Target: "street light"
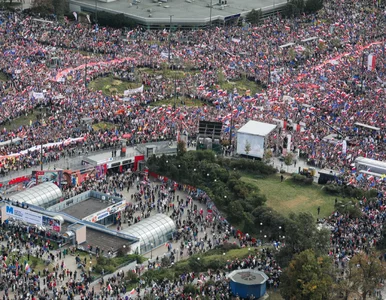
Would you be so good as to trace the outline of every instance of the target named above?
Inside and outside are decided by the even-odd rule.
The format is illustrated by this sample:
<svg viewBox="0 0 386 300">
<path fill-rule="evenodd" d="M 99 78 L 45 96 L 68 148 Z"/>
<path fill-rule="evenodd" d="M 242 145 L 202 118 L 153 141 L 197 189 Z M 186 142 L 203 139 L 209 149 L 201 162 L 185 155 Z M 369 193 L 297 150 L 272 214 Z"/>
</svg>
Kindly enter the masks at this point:
<svg viewBox="0 0 386 300">
<path fill-rule="evenodd" d="M 97 4 L 98 0 L 95 0 L 95 21 L 97 25 L 98 21 L 98 2 Z"/>
<path fill-rule="evenodd" d="M 171 35 L 172 23 L 172 19 L 173 15 L 170 15 L 170 20 L 169 35 L 169 44 L 168 49 L 169 47 L 168 54 L 168 62 L 170 66 L 171 52 L 170 54 L 171 50 Z"/>
<path fill-rule="evenodd" d="M 152 243 L 150 244 L 151 248 L 151 260 L 152 258 L 152 252 L 154 244 Z"/>
<path fill-rule="evenodd" d="M 212 10 L 213 6 L 212 1 L 214 0 L 211 0 L 210 5 L 210 21 L 209 34 L 209 38 L 211 35 L 212 21 Z"/>
</svg>

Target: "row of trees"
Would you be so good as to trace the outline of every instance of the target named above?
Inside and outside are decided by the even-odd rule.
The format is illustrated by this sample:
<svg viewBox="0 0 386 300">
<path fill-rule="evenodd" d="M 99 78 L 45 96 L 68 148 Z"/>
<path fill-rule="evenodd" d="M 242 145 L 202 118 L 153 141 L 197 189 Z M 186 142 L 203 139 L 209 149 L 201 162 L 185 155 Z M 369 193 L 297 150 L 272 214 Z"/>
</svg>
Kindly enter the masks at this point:
<svg viewBox="0 0 386 300">
<path fill-rule="evenodd" d="M 386 277 L 386 267 L 384 262 L 374 253 L 360 253 L 355 255 L 347 264 L 346 268 L 341 268 L 333 264 L 331 257 L 323 255 L 317 255 L 313 250 L 309 249 L 296 255 L 289 265 L 284 271 L 281 277 L 281 295 L 286 299 L 350 299 L 350 297 L 355 296 L 365 300 L 370 296 L 376 296 L 374 291 L 381 288 L 380 281 Z"/>
<path fill-rule="evenodd" d="M 386 276 L 384 263 L 377 254 L 358 254 L 348 263 L 348 267 L 344 269 L 333 264 L 332 257 L 326 256 L 330 248 L 330 231 L 326 229 L 318 229 L 313 216 L 308 213 L 291 214 L 288 218 L 265 205 L 265 196 L 253 187 L 244 182 L 241 175 L 259 177 L 269 176 L 277 171 L 261 162 L 243 159 L 231 159 L 217 158 L 212 151 L 187 151 L 181 142 L 178 146 L 178 155 L 173 157 L 152 157 L 147 161 L 150 171 L 163 175 L 178 182 L 196 186 L 206 192 L 231 224 L 245 233 L 247 232 L 266 241 L 273 240 L 285 242 L 286 246 L 281 248 L 275 255 L 277 261 L 284 269 L 281 281 L 281 294 L 286 299 L 335 299 L 339 298 L 348 299 L 350 295 L 355 294 L 364 299 L 378 287 L 380 280 Z M 361 213 L 353 200 L 345 199 L 336 203 L 336 208 L 351 217 L 360 217 Z M 385 248 L 386 242 L 382 239 L 379 246 Z"/>
<path fill-rule="evenodd" d="M 261 162 L 244 159 L 233 159 L 219 158 L 211 151 L 193 151 L 185 152 L 183 146 L 179 145 L 179 154 L 174 157 L 169 156 L 151 157 L 147 162 L 150 171 L 167 177 L 181 183 L 195 186 L 205 191 L 228 221 L 238 229 L 266 241 L 270 240 L 283 241 L 288 245 L 276 256 L 282 266 L 287 266 L 294 253 L 299 253 L 307 249 L 311 249 L 320 255 L 328 250 L 329 235 L 327 231 L 318 231 L 312 214 L 307 213 L 293 214 L 286 218 L 276 211 L 264 205 L 266 201 L 266 196 L 261 194 L 257 188 L 241 180 L 242 175 L 260 177 L 268 176 L 278 172 L 274 168 Z"/>
</svg>

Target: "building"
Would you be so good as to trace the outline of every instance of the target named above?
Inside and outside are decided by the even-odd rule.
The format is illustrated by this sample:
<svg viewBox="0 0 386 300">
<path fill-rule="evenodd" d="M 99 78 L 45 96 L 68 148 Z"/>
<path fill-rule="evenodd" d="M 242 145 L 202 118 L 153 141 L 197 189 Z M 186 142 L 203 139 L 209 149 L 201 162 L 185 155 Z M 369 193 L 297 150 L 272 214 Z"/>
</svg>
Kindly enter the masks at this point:
<svg viewBox="0 0 386 300">
<path fill-rule="evenodd" d="M 123 14 L 132 19 L 139 24 L 149 29 L 153 29 L 162 28 L 166 26 L 178 28 L 194 28 L 205 27 L 211 24 L 224 24 L 237 23 L 249 12 L 254 9 L 262 9 L 264 16 L 268 16 L 283 10 L 287 2 L 286 0 L 260 0 L 256 1 L 252 0 L 204 0 L 206 1 L 190 0 L 179 1 L 173 0 L 75 0 L 70 0 L 70 10 L 80 12 L 91 12 L 102 11 L 117 14 Z"/>
<path fill-rule="evenodd" d="M 232 272 L 227 276 L 230 281 L 230 287 L 233 295 L 238 296 L 241 298 L 248 299 L 251 297 L 258 299 L 264 296 L 266 292 L 266 281 L 270 278 L 263 272 L 252 269 L 242 269 L 240 270 L 236 270 Z"/>
</svg>

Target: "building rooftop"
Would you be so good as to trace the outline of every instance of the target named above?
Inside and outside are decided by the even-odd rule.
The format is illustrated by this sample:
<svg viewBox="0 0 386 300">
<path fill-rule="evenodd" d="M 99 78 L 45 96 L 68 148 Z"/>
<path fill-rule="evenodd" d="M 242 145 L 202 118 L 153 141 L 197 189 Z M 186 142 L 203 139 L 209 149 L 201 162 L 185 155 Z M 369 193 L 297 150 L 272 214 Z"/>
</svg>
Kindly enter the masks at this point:
<svg viewBox="0 0 386 300">
<path fill-rule="evenodd" d="M 284 0 L 205 0 L 128 0 L 120 0 L 108 2 L 104 2 L 92 0 L 70 0 L 70 9 L 78 11 L 95 11 L 97 6 L 98 11 L 102 10 L 111 13 L 124 14 L 135 20 L 141 24 L 170 25 L 170 15 L 174 24 L 185 25 L 201 25 L 204 23 L 209 24 L 209 22 L 224 21 L 233 17 L 237 18 L 241 15 L 245 14 L 253 9 L 257 9 L 270 10 L 282 5 L 288 1 Z M 212 4 L 212 12 L 209 11 Z"/>
<path fill-rule="evenodd" d="M 88 199 L 79 203 L 73 205 L 63 210 L 61 210 L 61 212 L 66 213 L 76 218 L 81 219 L 82 219 L 92 214 L 104 209 L 111 205 L 112 204 L 107 201 L 103 201 L 99 199 L 92 197 Z"/>
<path fill-rule="evenodd" d="M 261 284 L 265 283 L 268 279 L 268 276 L 264 273 L 263 272 L 252 269 L 244 269 L 240 270 L 236 270 L 232 272 L 228 275 L 228 278 L 233 281 L 239 283 L 246 285 L 254 285 Z"/>
<path fill-rule="evenodd" d="M 114 252 L 123 247 L 124 245 L 129 247 L 132 242 L 132 241 L 124 239 L 120 237 L 112 235 L 87 227 L 86 232 L 86 237 L 87 241 L 86 242 L 81 244 L 80 246 L 87 248 L 88 245 L 92 245 L 94 248 L 97 246 L 100 248 L 105 250 L 105 252 L 112 250 L 112 252 Z"/>
</svg>

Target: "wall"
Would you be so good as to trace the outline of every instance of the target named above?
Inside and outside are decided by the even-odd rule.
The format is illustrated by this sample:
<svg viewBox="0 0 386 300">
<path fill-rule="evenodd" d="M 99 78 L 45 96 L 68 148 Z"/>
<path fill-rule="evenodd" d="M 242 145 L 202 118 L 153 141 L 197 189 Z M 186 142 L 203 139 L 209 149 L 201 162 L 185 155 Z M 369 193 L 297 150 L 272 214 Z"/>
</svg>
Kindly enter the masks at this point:
<svg viewBox="0 0 386 300">
<path fill-rule="evenodd" d="M 86 229 L 87 227 L 85 226 L 83 226 L 75 230 L 76 240 L 76 241 L 78 244 L 78 245 L 83 243 L 86 242 L 87 235 L 86 234 Z"/>
</svg>

